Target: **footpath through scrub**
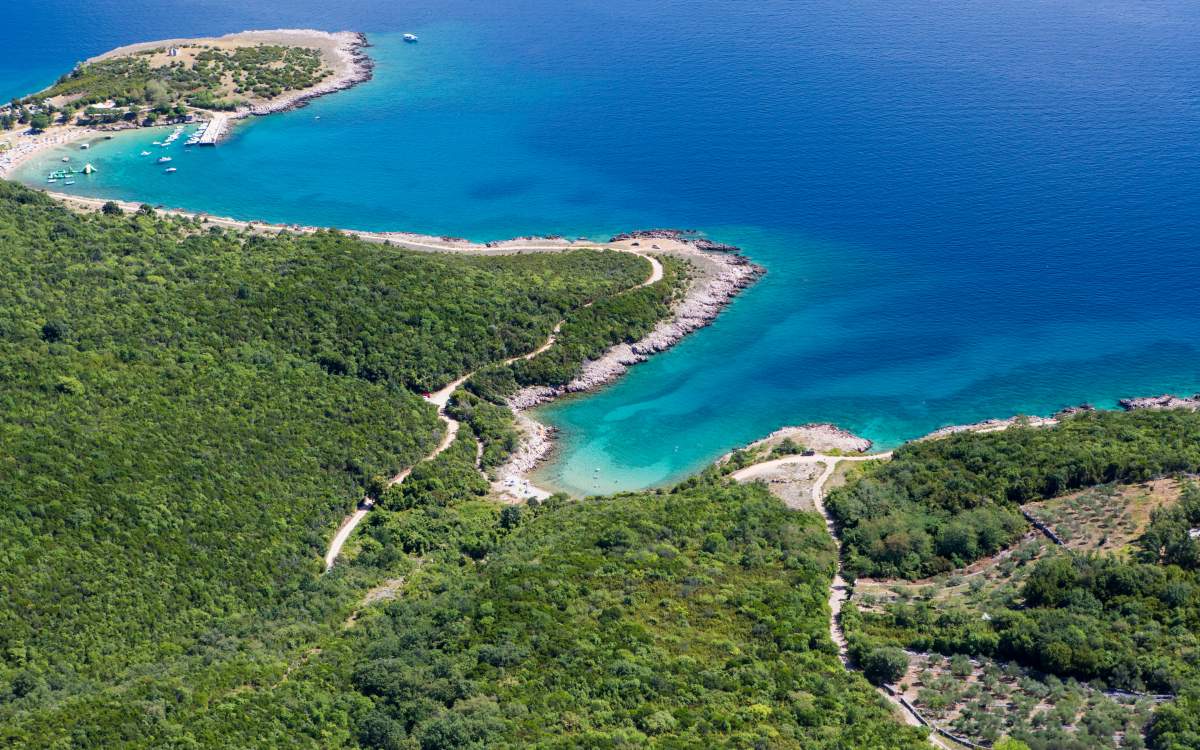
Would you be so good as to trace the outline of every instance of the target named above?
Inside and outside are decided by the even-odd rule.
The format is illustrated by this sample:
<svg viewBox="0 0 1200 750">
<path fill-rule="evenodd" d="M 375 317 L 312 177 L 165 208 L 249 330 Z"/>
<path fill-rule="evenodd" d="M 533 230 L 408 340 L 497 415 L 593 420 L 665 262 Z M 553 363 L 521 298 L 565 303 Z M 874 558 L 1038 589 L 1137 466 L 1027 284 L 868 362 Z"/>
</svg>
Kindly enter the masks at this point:
<svg viewBox="0 0 1200 750">
<path fill-rule="evenodd" d="M 422 462 L 430 461 L 449 448 L 456 438 L 461 424 L 447 413 L 448 406 L 454 392 L 474 375 L 472 371 L 449 383 L 438 391 L 424 396 L 425 400 L 437 407 L 438 417 L 446 426 L 446 431 L 438 445 Z M 364 497 L 354 512 L 345 518 L 338 528 L 324 557 L 325 572 L 332 569 L 345 544 L 356 528 L 374 506 L 375 500 L 369 497 Z M 620 252 L 627 252 L 646 259 L 651 265 L 651 272 L 645 280 L 625 291 L 630 291 L 648 286 L 662 280 L 665 270 L 657 258 L 636 250 L 621 248 L 611 248 Z M 501 365 L 509 365 L 521 360 L 530 360 L 554 346 L 565 319 L 558 321 L 545 341 L 531 352 L 514 356 L 502 361 Z M 416 463 L 388 480 L 386 487 L 391 487 L 402 483 L 411 473 Z"/>
<path fill-rule="evenodd" d="M 813 505 L 823 518 L 828 532 L 838 547 L 836 571 L 830 585 L 829 601 L 830 611 L 830 637 L 837 647 L 840 660 L 848 671 L 854 670 L 849 654 L 847 641 L 841 623 L 841 611 L 850 594 L 850 589 L 844 579 L 839 538 L 834 520 L 824 504 L 824 488 L 834 473 L 839 462 L 861 462 L 891 459 L 892 451 L 883 453 L 857 456 L 841 456 L 822 454 L 788 456 L 752 465 L 733 472 L 729 477 L 739 482 L 756 481 L 783 465 L 818 464 L 825 468 L 813 483 L 811 493 Z M 953 750 L 952 746 L 941 739 L 936 728 L 925 719 L 905 700 L 892 692 L 881 688 L 880 692 L 900 710 L 906 724 L 913 726 L 925 726 L 930 728 L 929 742 L 934 746 L 946 750 Z"/>
</svg>

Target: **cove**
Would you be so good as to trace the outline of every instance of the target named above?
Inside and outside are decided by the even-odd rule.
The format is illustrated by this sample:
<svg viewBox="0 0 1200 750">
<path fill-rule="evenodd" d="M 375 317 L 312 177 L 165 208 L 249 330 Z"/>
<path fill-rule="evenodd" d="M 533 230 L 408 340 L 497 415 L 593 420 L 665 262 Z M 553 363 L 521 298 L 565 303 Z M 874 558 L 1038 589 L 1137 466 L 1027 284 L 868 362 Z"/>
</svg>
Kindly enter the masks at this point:
<svg viewBox="0 0 1200 750">
<path fill-rule="evenodd" d="M 0 81 L 12 96 L 47 83 L 79 57 L 131 41 L 279 26 L 366 30 L 378 65 L 374 81 L 294 112 L 250 122 L 221 147 L 178 154 L 170 177 L 138 160 L 153 133 L 140 132 L 97 144 L 87 156 L 101 171 L 77 191 L 252 219 L 447 234 L 485 240 L 540 232 L 598 237 L 633 228 L 683 225 L 741 247 L 769 273 L 710 326 L 600 392 L 550 405 L 538 413 L 562 430 L 559 450 L 541 474 L 554 485 L 581 494 L 670 484 L 723 452 L 783 425 L 829 420 L 888 447 L 943 425 L 1021 413 L 1047 413 L 1082 400 L 1109 406 L 1122 396 L 1200 389 L 1197 238 L 1200 234 L 1200 115 L 1196 100 L 1200 9 L 1189 3 L 971 1 L 933 8 L 926 3 L 722 2 L 504 3 L 428 2 L 401 9 L 380 0 L 332 11 L 308 0 L 279 8 L 219 0 L 203 15 L 180 4 L 116 0 L 99 9 L 81 1 L 56 0 L 54 18 L 78 17 L 79 30 L 32 26 L 32 40 L 0 30 L 13 54 L 0 63 Z M 44 185 L 44 165 L 33 162 L 21 177 Z M 61 49 L 62 38 L 79 38 L 96 49 Z M 403 31 L 420 33 L 420 45 L 403 45 Z"/>
</svg>

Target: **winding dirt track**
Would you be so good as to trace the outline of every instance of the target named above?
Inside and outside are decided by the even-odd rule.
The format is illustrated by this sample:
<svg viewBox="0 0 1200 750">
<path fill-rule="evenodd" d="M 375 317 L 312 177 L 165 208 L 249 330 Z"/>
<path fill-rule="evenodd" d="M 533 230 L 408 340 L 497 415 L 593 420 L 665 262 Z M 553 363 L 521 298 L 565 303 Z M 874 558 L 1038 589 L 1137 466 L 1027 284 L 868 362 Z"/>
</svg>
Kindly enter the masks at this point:
<svg viewBox="0 0 1200 750">
<path fill-rule="evenodd" d="M 821 464 L 825 468 L 812 485 L 811 495 L 814 506 L 824 519 L 827 530 L 839 548 L 836 571 L 830 585 L 829 604 L 831 612 L 830 623 L 830 637 L 837 646 L 840 659 L 847 670 L 852 669 L 848 652 L 848 643 L 841 625 L 840 615 L 844 604 L 849 599 L 850 591 L 844 579 L 839 540 L 834 521 L 823 502 L 825 485 L 832 476 L 839 462 L 861 462 L 891 459 L 891 451 L 883 453 L 857 456 L 836 456 L 821 454 L 808 456 L 794 455 L 757 464 L 733 472 L 730 477 L 739 482 L 754 481 L 784 465 L 811 464 Z M 884 690 L 880 692 L 899 709 L 905 723 L 915 727 L 926 726 L 922 720 L 906 705 Z M 954 750 L 931 730 L 928 741 L 935 747 Z"/>
<path fill-rule="evenodd" d="M 460 423 L 448 415 L 447 408 L 453 393 L 473 375 L 472 371 L 449 383 L 439 390 L 424 397 L 426 401 L 437 407 L 439 419 L 446 424 L 446 430 L 439 444 L 422 462 L 431 460 L 447 449 L 454 441 L 460 428 Z M 346 517 L 339 526 L 324 557 L 325 571 L 332 569 L 346 542 L 374 505 L 374 500 L 365 497 L 353 514 Z M 651 264 L 651 271 L 645 280 L 629 289 L 641 288 L 659 282 L 664 276 L 664 268 L 657 258 L 636 250 L 614 247 L 612 249 L 642 257 Z M 533 359 L 553 346 L 565 320 L 559 320 L 543 343 L 532 351 L 503 360 L 501 365 L 508 365 L 521 360 Z M 387 484 L 388 488 L 401 483 L 410 475 L 413 467 L 409 467 L 391 478 Z M 562 250 L 562 247 L 549 248 L 545 246 L 535 248 Z M 531 246 L 519 249 L 536 249 Z"/>
<path fill-rule="evenodd" d="M 781 466 L 801 464 L 821 464 L 825 468 L 813 484 L 811 493 L 814 506 L 825 520 L 827 531 L 837 544 L 838 540 L 834 521 L 823 502 L 824 488 L 840 461 L 859 462 L 891 459 L 892 452 L 859 456 L 834 456 L 822 454 L 807 456 L 790 456 L 753 465 L 734 472 L 730 476 L 738 482 L 753 481 Z M 842 663 L 849 668 L 849 659 L 847 642 L 840 624 L 840 614 L 843 604 L 849 597 L 849 590 L 842 576 L 842 561 L 839 553 L 836 572 L 830 587 L 829 603 L 831 611 L 830 636 L 837 646 Z"/>
</svg>

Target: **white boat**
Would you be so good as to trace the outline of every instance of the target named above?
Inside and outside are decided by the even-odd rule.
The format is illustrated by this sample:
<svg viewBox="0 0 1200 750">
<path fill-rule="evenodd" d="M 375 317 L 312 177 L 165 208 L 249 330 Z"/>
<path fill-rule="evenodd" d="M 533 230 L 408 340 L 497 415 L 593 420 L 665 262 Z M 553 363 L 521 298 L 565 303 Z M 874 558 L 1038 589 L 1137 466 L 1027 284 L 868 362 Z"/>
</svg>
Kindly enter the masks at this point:
<svg viewBox="0 0 1200 750">
<path fill-rule="evenodd" d="M 173 173 L 177 171 L 177 168 L 172 167 L 165 169 L 165 173 Z"/>
<path fill-rule="evenodd" d="M 86 150 L 90 149 L 90 144 L 85 143 L 80 146 L 81 150 Z"/>
<path fill-rule="evenodd" d="M 165 157 L 161 157 L 156 161 L 161 164 L 171 162 L 172 158 L 168 156 L 163 156 Z"/>
<path fill-rule="evenodd" d="M 68 162 L 70 161 L 70 157 L 69 156 L 65 156 L 60 160 L 63 162 Z"/>
<path fill-rule="evenodd" d="M 161 141 L 154 141 L 153 140 L 152 145 L 160 146 L 162 145 Z"/>
<path fill-rule="evenodd" d="M 406 33 L 402 36 L 404 41 L 410 43 L 414 43 L 418 41 L 418 36 L 414 34 L 410 33 Z"/>
<path fill-rule="evenodd" d="M 66 180 L 63 185 L 69 186 L 74 185 L 77 183 L 73 180 Z"/>
<path fill-rule="evenodd" d="M 150 155 L 151 152 L 143 150 L 140 154 L 142 156 L 146 156 Z"/>
</svg>

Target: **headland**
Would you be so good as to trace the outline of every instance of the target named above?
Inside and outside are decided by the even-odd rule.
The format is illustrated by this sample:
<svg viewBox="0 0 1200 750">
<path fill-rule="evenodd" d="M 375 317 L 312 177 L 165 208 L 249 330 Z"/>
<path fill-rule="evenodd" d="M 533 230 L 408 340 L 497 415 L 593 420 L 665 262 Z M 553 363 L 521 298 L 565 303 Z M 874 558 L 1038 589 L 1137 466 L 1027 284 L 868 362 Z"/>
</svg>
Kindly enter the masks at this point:
<svg viewBox="0 0 1200 750">
<path fill-rule="evenodd" d="M 341 91 L 371 79 L 374 64 L 364 51 L 369 44 L 364 34 L 353 32 L 330 32 L 308 29 L 280 29 L 241 32 L 218 37 L 170 39 L 124 46 L 86 60 L 51 86 L 0 108 L 0 121 L 11 121 L 16 130 L 0 130 L 0 178 L 8 177 L 24 162 L 43 150 L 138 127 L 197 124 L 205 129 L 203 145 L 211 145 L 228 135 L 231 122 L 294 109 L 317 97 Z"/>
</svg>

